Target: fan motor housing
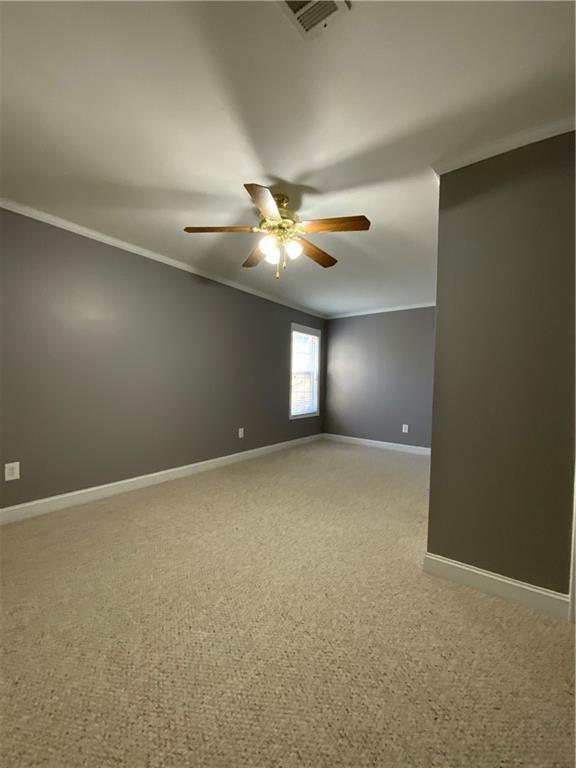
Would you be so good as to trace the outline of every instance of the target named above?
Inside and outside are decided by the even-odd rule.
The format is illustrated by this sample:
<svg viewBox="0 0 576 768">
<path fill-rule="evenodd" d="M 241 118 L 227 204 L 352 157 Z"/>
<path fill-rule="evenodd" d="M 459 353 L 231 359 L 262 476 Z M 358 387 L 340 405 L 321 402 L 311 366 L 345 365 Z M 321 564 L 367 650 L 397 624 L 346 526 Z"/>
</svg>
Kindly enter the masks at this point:
<svg viewBox="0 0 576 768">
<path fill-rule="evenodd" d="M 288 196 L 282 193 L 273 194 L 274 199 L 277 204 L 279 213 L 281 217 L 281 221 L 265 218 L 261 219 L 259 227 L 261 231 L 280 236 L 281 239 L 288 239 L 292 236 L 303 233 L 299 226 L 300 220 L 297 214 L 288 208 L 289 200 Z"/>
<path fill-rule="evenodd" d="M 280 216 L 284 220 L 288 220 L 296 223 L 300 221 L 296 213 L 288 208 L 289 202 L 289 197 L 282 193 L 273 194 L 272 196 L 277 204 Z"/>
</svg>

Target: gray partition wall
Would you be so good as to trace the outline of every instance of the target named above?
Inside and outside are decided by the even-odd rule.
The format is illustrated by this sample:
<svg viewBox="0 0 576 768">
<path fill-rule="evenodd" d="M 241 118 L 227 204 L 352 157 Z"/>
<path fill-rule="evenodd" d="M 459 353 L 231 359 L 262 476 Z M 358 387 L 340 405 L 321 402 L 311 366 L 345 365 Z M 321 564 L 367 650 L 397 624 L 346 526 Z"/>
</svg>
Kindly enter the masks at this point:
<svg viewBox="0 0 576 768">
<path fill-rule="evenodd" d="M 428 551 L 534 585 L 565 593 L 569 591 L 574 469 L 574 136 L 573 132 L 515 150 L 442 176 L 440 187 L 440 219 L 430 511 Z"/>
<path fill-rule="evenodd" d="M 353 437 L 425 447 L 430 447 L 431 432 L 435 307 L 427 307 L 330 320 L 328 324 L 328 392 L 325 423 L 325 432 Z M 404 423 L 408 428 L 408 433 L 402 431 Z"/>
<path fill-rule="evenodd" d="M 323 329 L 325 321 L 190 273 L 2 209 L 2 406 L 2 462 L 20 461 L 22 479 L 0 483 L 5 506 L 103 484 L 321 432 L 321 417 L 289 420 L 290 327 L 292 322 Z M 238 439 L 239 426 L 245 426 L 245 440 Z"/>
</svg>

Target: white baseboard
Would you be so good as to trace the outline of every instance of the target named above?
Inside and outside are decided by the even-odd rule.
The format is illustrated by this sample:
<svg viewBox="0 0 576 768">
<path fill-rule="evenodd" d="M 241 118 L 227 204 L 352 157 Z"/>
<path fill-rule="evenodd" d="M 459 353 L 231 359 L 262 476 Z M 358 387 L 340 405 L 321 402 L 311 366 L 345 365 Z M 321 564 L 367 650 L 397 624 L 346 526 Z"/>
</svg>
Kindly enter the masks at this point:
<svg viewBox="0 0 576 768">
<path fill-rule="evenodd" d="M 431 455 L 431 449 L 427 447 L 407 445 L 398 443 L 388 442 L 354 437 L 329 433 L 324 433 L 323 436 L 325 439 L 352 444 L 387 449 L 416 454 L 427 455 Z"/>
<path fill-rule="evenodd" d="M 438 555 L 431 553 L 426 553 L 424 560 L 424 571 L 432 575 L 442 577 L 468 587 L 509 600 L 520 603 L 535 610 L 542 611 L 563 619 L 568 620 L 570 615 L 570 600 L 569 595 L 539 587 Z"/>
<path fill-rule="evenodd" d="M 258 457 L 269 453 L 322 439 L 322 433 L 310 436 L 273 444 L 212 459 L 98 486 L 40 499 L 0 509 L 0 525 L 18 521 L 69 507 L 94 501 L 115 495 L 218 468 L 234 463 Z"/>
</svg>

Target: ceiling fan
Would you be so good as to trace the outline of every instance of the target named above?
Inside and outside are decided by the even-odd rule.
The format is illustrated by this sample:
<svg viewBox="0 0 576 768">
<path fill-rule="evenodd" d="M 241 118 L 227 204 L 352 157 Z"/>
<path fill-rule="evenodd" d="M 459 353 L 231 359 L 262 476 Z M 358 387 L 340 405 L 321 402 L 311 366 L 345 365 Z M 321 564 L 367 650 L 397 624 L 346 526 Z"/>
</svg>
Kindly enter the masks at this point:
<svg viewBox="0 0 576 768">
<path fill-rule="evenodd" d="M 184 231 L 190 233 L 240 232 L 252 233 L 261 232 L 264 236 L 241 265 L 247 268 L 257 266 L 263 259 L 276 267 L 276 278 L 280 278 L 280 266 L 285 270 L 288 258 L 292 260 L 303 254 L 324 268 L 333 267 L 338 261 L 302 236 L 307 233 L 335 232 L 369 230 L 370 222 L 364 215 L 300 221 L 296 213 L 288 208 L 289 198 L 283 194 L 273 194 L 268 187 L 252 183 L 243 185 L 262 216 L 258 226 L 185 227 Z"/>
</svg>

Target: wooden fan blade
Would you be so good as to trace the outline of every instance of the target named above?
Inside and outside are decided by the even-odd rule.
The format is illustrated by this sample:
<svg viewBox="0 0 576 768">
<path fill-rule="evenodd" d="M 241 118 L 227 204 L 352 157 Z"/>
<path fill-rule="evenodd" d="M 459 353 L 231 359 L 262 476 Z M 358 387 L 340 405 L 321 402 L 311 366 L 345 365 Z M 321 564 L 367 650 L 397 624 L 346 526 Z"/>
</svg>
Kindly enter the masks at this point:
<svg viewBox="0 0 576 768">
<path fill-rule="evenodd" d="M 242 266 L 247 268 L 256 266 L 260 263 L 264 256 L 264 255 L 260 250 L 258 244 L 252 251 L 248 257 L 243 263 Z"/>
<path fill-rule="evenodd" d="M 253 232 L 254 228 L 250 226 L 218 226 L 214 227 L 208 226 L 210 227 L 185 227 L 184 231 L 188 233 L 201 233 L 224 232 Z"/>
<path fill-rule="evenodd" d="M 358 216 L 341 217 L 333 218 L 328 218 L 306 221 L 302 222 L 303 230 L 308 233 L 347 231 L 353 231 L 368 230 L 370 226 L 370 222 L 364 215 Z"/>
<path fill-rule="evenodd" d="M 323 267 L 328 268 L 334 266 L 337 262 L 337 260 L 325 252 L 309 241 L 298 237 L 298 242 L 302 245 L 304 254 L 311 259 Z"/>
<path fill-rule="evenodd" d="M 243 185 L 251 197 L 254 203 L 264 217 L 273 220 L 281 220 L 277 204 L 268 188 L 254 183 L 251 183 Z"/>
</svg>

